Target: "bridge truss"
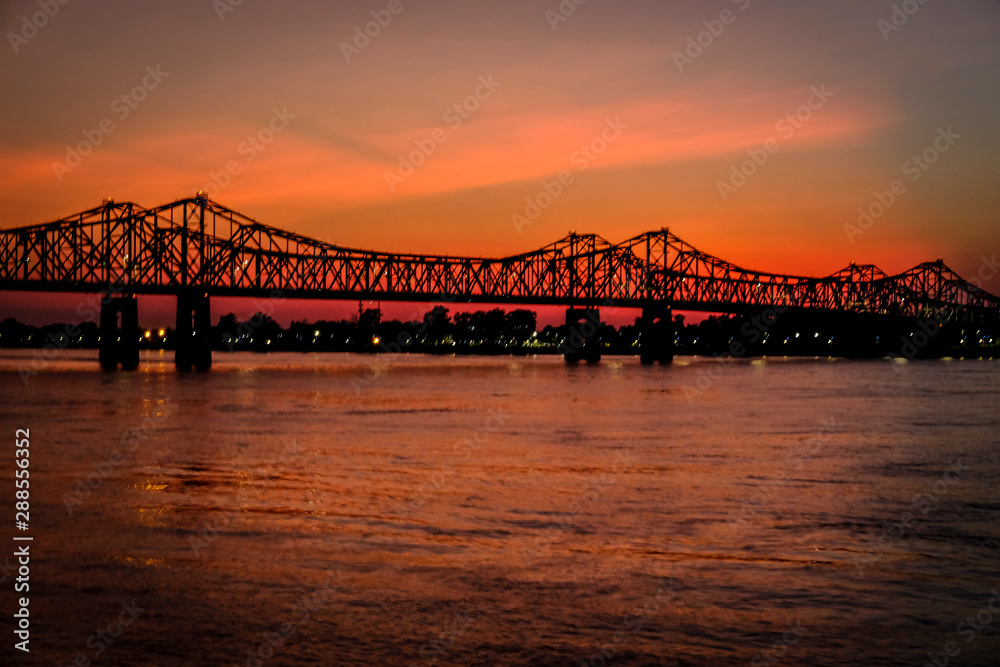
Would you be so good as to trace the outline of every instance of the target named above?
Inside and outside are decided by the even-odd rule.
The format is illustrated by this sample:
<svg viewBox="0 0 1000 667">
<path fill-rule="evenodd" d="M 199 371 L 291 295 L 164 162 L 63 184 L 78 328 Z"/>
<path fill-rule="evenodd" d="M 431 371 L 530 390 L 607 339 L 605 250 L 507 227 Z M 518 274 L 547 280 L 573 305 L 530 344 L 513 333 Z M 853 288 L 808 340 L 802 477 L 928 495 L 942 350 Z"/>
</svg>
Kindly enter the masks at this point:
<svg viewBox="0 0 1000 667">
<path fill-rule="evenodd" d="M 93 292 L 109 289 L 127 294 L 201 293 L 214 296 L 269 296 L 400 301 L 459 301 L 493 303 L 637 307 L 660 303 L 682 310 L 741 312 L 777 307 L 832 312 L 854 312 L 940 320 L 994 318 L 1000 313 L 1000 298 L 961 278 L 941 261 L 920 264 L 901 274 L 888 276 L 872 265 L 852 265 L 827 277 L 792 276 L 746 269 L 700 251 L 664 229 L 648 232 L 616 244 L 595 235 L 570 235 L 540 249 L 509 257 L 493 258 L 380 252 L 347 248 L 268 226 L 199 195 L 153 208 L 108 200 L 98 207 L 46 224 L 0 230 L 0 289 Z"/>
</svg>

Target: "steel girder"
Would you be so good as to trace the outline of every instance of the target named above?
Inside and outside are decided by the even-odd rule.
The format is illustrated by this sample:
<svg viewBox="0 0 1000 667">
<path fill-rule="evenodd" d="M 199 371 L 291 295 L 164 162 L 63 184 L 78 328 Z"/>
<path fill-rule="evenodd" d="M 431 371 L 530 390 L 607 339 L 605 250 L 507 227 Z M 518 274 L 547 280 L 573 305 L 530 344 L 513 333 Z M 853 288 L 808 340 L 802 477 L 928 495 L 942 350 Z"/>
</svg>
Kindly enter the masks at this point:
<svg viewBox="0 0 1000 667">
<path fill-rule="evenodd" d="M 746 269 L 699 251 L 665 229 L 648 232 L 615 245 L 596 235 L 572 234 L 538 250 L 503 258 L 464 257 L 367 251 L 339 246 L 266 225 L 200 196 L 149 209 L 130 202 L 105 201 L 101 206 L 54 222 L 0 231 L 0 288 L 92 292 L 109 288 L 128 293 L 175 293 L 187 289 L 213 295 L 298 297 L 539 304 L 640 306 L 663 301 L 679 309 L 731 312 L 780 307 L 918 317 L 994 319 L 1000 311 L 1000 298 L 962 279 L 941 262 L 921 264 L 899 275 L 888 276 L 872 265 L 853 265 L 824 278 L 776 274 Z"/>
</svg>

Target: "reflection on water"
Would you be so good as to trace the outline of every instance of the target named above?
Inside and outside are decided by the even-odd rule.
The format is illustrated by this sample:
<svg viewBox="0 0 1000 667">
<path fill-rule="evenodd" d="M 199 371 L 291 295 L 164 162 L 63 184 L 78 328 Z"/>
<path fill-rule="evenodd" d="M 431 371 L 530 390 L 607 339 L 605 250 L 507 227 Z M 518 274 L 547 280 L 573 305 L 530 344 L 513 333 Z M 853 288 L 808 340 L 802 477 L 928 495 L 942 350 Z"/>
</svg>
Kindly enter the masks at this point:
<svg viewBox="0 0 1000 667">
<path fill-rule="evenodd" d="M 954 641 L 952 664 L 995 664 L 1000 618 L 975 630 L 958 625 L 988 606 L 1000 580 L 1000 505 L 997 501 L 1000 367 L 991 361 L 909 363 L 791 360 L 718 361 L 687 358 L 669 368 L 643 367 L 628 357 L 569 368 L 556 358 L 452 358 L 325 355 L 220 355 L 210 375 L 177 375 L 167 355 L 148 353 L 138 373 L 101 374 L 89 353 L 62 356 L 24 385 L 15 369 L 31 354 L 6 352 L 0 358 L 3 424 L 32 430 L 32 651 L 23 664 L 71 664 L 80 654 L 97 665 L 434 664 L 923 665 Z"/>
</svg>

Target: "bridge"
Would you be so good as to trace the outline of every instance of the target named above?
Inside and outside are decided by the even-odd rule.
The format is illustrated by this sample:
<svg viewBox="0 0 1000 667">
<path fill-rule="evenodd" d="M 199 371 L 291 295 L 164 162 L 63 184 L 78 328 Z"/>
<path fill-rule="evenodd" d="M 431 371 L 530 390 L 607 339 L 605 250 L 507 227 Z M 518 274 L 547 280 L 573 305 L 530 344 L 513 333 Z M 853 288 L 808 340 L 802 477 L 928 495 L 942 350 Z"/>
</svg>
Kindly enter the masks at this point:
<svg viewBox="0 0 1000 667">
<path fill-rule="evenodd" d="M 152 208 L 107 199 L 98 207 L 49 223 L 0 230 L 0 289 L 102 293 L 100 358 L 105 368 L 138 366 L 137 294 L 177 295 L 177 368 L 206 370 L 211 366 L 210 298 L 228 296 L 404 301 L 453 301 L 566 306 L 568 325 L 579 326 L 584 344 L 567 352 L 567 359 L 600 359 L 595 336 L 601 306 L 642 308 L 642 360 L 668 362 L 673 357 L 672 309 L 718 312 L 752 312 L 772 308 L 852 313 L 943 321 L 994 321 L 1000 312 L 1000 298 L 962 279 L 941 261 L 923 263 L 901 274 L 888 276 L 873 265 L 852 265 L 827 277 L 794 276 L 746 269 L 696 249 L 665 229 L 647 232 L 615 244 L 593 234 L 572 234 L 542 248 L 509 257 L 495 258 L 379 252 L 342 247 L 260 223 L 201 195 Z"/>
</svg>

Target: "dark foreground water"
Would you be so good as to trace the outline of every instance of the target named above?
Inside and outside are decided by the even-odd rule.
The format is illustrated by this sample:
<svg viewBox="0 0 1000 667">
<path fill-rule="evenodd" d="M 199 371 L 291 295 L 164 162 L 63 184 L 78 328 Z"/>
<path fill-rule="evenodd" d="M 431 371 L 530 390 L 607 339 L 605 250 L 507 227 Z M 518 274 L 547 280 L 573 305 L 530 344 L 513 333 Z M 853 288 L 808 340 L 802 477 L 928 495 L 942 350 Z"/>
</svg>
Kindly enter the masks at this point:
<svg viewBox="0 0 1000 667">
<path fill-rule="evenodd" d="M 167 354 L 150 353 L 137 373 L 102 374 L 90 354 L 63 355 L 25 383 L 16 371 L 32 354 L 7 352 L 0 359 L 0 417 L 9 445 L 0 476 L 3 558 L 1 663 L 60 665 L 550 665 L 857 665 L 998 664 L 1000 639 L 1000 362 L 990 361 L 680 360 L 672 367 L 643 367 L 630 357 L 570 368 L 557 359 L 219 355 L 210 375 L 177 375 Z M 14 557 L 14 535 L 30 535 L 30 655 L 14 651 Z M 14 430 L 30 428 L 30 529 L 14 527 Z"/>
</svg>

